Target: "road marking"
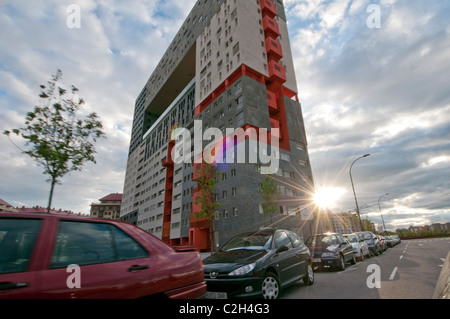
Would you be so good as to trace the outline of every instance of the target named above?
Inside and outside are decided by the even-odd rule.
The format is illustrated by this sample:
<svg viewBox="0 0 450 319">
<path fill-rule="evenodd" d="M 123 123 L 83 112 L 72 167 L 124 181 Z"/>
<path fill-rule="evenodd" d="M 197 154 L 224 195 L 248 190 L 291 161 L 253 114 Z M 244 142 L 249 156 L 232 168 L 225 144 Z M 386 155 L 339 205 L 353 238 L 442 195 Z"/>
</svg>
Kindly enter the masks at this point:
<svg viewBox="0 0 450 319">
<path fill-rule="evenodd" d="M 403 257 L 403 255 L 402 255 L 399 257 L 400 261 Z"/>
<path fill-rule="evenodd" d="M 389 279 L 391 282 L 393 280 L 395 276 L 398 269 L 398 267 L 395 267 Z"/>
</svg>

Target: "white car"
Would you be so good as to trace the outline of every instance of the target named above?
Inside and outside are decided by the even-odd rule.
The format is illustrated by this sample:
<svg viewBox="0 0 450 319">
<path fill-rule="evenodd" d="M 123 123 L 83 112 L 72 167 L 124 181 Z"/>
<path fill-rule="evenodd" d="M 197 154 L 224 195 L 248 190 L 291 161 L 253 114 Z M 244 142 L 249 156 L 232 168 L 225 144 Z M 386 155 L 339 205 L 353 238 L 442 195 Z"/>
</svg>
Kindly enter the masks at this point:
<svg viewBox="0 0 450 319">
<path fill-rule="evenodd" d="M 366 257 L 370 258 L 371 256 L 369 248 L 366 242 L 359 235 L 355 233 L 350 233 L 352 234 L 345 234 L 343 235 L 351 244 L 352 245 L 355 257 L 357 259 L 362 262 Z"/>
</svg>

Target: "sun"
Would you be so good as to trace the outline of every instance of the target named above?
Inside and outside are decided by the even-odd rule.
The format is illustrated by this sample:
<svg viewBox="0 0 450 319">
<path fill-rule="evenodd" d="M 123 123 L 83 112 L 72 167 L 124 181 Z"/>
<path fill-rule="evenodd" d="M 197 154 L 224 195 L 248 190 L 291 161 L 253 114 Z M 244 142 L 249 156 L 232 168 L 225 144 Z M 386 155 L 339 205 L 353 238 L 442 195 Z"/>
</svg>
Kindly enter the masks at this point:
<svg viewBox="0 0 450 319">
<path fill-rule="evenodd" d="M 334 206 L 337 202 L 346 192 L 346 190 L 342 188 L 336 187 L 323 187 L 325 188 L 320 188 L 316 189 L 316 191 L 314 195 L 314 201 L 317 206 L 323 208 L 330 208 Z"/>
</svg>

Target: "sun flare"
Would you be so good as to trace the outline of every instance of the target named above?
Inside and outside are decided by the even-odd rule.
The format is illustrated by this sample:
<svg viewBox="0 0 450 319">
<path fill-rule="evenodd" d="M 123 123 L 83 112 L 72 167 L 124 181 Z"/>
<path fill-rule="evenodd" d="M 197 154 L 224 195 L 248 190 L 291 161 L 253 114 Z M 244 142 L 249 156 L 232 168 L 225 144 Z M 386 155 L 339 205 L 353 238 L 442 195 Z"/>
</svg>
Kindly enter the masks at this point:
<svg viewBox="0 0 450 319">
<path fill-rule="evenodd" d="M 316 190 L 314 197 L 314 201 L 318 207 L 322 207 L 323 208 L 327 207 L 329 208 L 334 206 L 342 197 L 346 192 L 346 190 L 342 188 L 334 187 L 330 187 L 326 188 L 320 188 Z"/>
</svg>

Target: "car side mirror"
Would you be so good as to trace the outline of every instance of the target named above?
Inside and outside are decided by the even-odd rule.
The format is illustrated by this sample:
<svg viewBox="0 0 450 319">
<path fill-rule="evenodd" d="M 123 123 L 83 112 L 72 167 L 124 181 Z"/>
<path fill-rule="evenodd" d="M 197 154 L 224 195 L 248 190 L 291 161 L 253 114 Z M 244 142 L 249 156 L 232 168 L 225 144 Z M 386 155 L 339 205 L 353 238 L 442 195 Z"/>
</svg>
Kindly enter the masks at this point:
<svg viewBox="0 0 450 319">
<path fill-rule="evenodd" d="M 277 250 L 276 253 L 281 253 L 289 250 L 289 248 L 285 245 L 280 246 Z"/>
</svg>

